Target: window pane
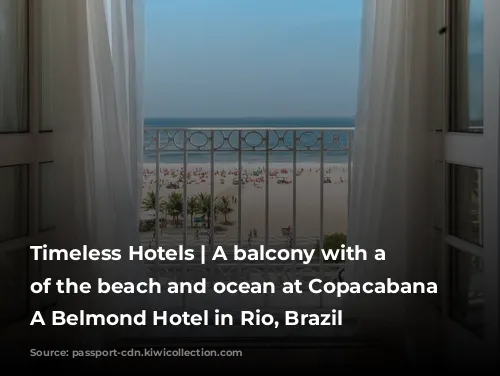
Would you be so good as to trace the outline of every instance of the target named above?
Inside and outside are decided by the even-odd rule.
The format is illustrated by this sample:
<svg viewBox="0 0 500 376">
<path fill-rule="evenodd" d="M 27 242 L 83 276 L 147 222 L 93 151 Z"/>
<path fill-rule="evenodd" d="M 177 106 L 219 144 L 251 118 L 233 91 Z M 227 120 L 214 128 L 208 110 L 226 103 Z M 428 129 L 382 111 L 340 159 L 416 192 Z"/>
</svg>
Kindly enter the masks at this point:
<svg viewBox="0 0 500 376">
<path fill-rule="evenodd" d="M 464 0 L 459 2 L 453 2 L 454 8 L 454 27 L 452 31 L 452 72 L 451 93 L 454 104 L 450 130 L 454 131 L 475 133 L 482 132 L 483 124 L 483 43 L 484 27 L 483 0 Z"/>
<path fill-rule="evenodd" d="M 54 180 L 54 166 L 53 162 L 40 163 L 40 230 L 46 230 L 51 228 L 55 225 L 54 218 L 54 205 L 55 203 L 54 190 L 52 189 Z"/>
<path fill-rule="evenodd" d="M 26 1 L 22 0 L 0 0 L 0 112 L 0 133 L 20 132 L 24 132 L 28 130 L 27 116 L 27 42 L 27 12 Z"/>
<path fill-rule="evenodd" d="M 443 256 L 443 234 L 440 230 L 435 230 L 430 234 L 429 245 L 425 252 L 426 268 L 422 268 L 423 273 L 422 276 L 422 280 L 432 281 L 437 283 L 438 287 L 444 286 L 443 270 L 442 268 L 443 264 L 442 260 Z M 442 292 L 441 288 L 438 288 L 438 294 L 429 294 L 427 299 L 439 309 L 442 309 Z"/>
<path fill-rule="evenodd" d="M 8 325 L 14 321 L 21 319 L 28 313 L 28 259 L 28 253 L 26 249 L 18 249 L 10 251 L 0 251 L 0 300 L 3 304 L 0 304 L 0 326 Z"/>
<path fill-rule="evenodd" d="M 483 34 L 483 22 L 484 18 L 483 13 L 483 0 L 470 0 L 468 44 L 468 57 L 469 65 L 468 69 L 469 75 L 469 86 L 468 91 L 470 114 L 469 112 L 470 127 L 474 129 L 476 127 L 482 127 L 483 119 Z"/>
<path fill-rule="evenodd" d="M 0 243 L 9 240 L 26 236 L 28 235 L 28 165 L 17 165 L 19 166 L 0 167 Z"/>
<path fill-rule="evenodd" d="M 479 337 L 483 337 L 484 313 L 483 274 L 483 259 L 468 253 L 452 248 L 451 253 L 451 301 L 450 308 L 452 318 Z"/>
<path fill-rule="evenodd" d="M 482 170 L 475 168 L 466 166 L 450 164 L 450 192 L 449 196 L 450 200 L 450 226 L 449 230 L 450 234 L 468 242 L 478 245 L 482 245 L 482 209 L 481 205 L 482 197 L 481 187 L 482 175 Z"/>
<path fill-rule="evenodd" d="M 58 100 L 55 96 L 53 90 L 54 85 L 52 83 L 57 80 L 53 69 L 54 57 L 50 54 L 42 53 L 40 57 L 39 75 L 40 87 L 40 99 L 41 103 L 40 108 L 40 121 L 39 126 L 41 132 L 53 131 L 52 121 L 53 117 L 52 112 L 57 110 L 57 105 L 54 103 Z M 41 29 L 39 35 L 39 44 L 44 45 L 54 43 L 54 37 L 51 33 L 45 32 L 48 28 L 41 25 Z M 41 6 L 39 10 L 41 20 L 50 20 L 52 10 L 48 7 Z"/>
<path fill-rule="evenodd" d="M 434 227 L 436 229 L 443 230 L 444 208 L 444 200 L 445 194 L 443 174 L 443 161 L 437 161 L 434 163 L 433 176 L 433 185 L 437 189 L 433 189 L 433 193 Z"/>
</svg>

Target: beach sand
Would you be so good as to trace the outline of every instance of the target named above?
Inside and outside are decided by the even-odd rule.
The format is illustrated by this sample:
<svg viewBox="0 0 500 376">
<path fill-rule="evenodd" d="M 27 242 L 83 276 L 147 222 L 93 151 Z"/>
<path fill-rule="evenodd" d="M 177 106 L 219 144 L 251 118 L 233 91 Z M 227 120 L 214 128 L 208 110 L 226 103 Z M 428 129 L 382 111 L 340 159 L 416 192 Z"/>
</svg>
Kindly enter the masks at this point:
<svg viewBox="0 0 500 376">
<path fill-rule="evenodd" d="M 270 172 L 277 175 L 270 178 L 268 202 L 269 212 L 269 238 L 286 240 L 282 233 L 282 228 L 293 227 L 294 199 L 294 179 L 296 179 L 295 187 L 296 209 L 296 227 L 294 233 L 297 245 L 311 246 L 320 236 L 320 204 L 321 200 L 320 189 L 322 182 L 319 163 L 297 163 L 296 171 L 301 174 L 294 177 L 292 163 L 272 163 L 269 167 Z M 238 206 L 241 205 L 241 240 L 247 244 L 249 230 L 257 229 L 257 238 L 253 238 L 252 244 L 261 244 L 265 236 L 266 221 L 265 217 L 266 195 L 265 172 L 253 173 L 265 167 L 264 163 L 243 163 L 242 175 L 247 177 L 247 183 L 241 186 L 241 197 L 238 197 L 238 185 L 233 185 L 233 180 L 238 178 L 236 163 L 215 163 L 214 168 L 215 172 L 213 188 L 215 196 L 228 196 L 231 200 L 234 195 L 240 203 L 232 203 L 233 212 L 227 216 L 229 224 L 225 223 L 224 215 L 218 214 L 216 223 L 225 229 L 215 238 L 216 245 L 218 238 L 236 239 L 238 235 Z M 347 231 L 348 171 L 347 164 L 324 164 L 324 176 L 330 177 L 331 183 L 323 183 L 323 228 L 324 234 Z M 200 193 L 211 194 L 211 163 L 187 165 L 191 183 L 187 185 L 187 197 L 194 196 Z M 160 164 L 160 197 L 164 200 L 173 192 L 183 193 L 182 182 L 178 189 L 168 189 L 167 184 L 176 182 L 181 178 L 182 164 Z M 143 199 L 151 191 L 156 192 L 155 163 L 145 163 L 144 170 Z M 162 229 L 162 234 L 182 234 L 182 229 L 176 229 L 171 217 L 166 228 Z M 284 177 L 291 184 L 278 184 Z M 144 219 L 154 214 L 150 212 L 142 215 Z M 197 231 L 189 228 L 190 237 Z M 222 177 L 224 171 L 226 176 Z"/>
</svg>

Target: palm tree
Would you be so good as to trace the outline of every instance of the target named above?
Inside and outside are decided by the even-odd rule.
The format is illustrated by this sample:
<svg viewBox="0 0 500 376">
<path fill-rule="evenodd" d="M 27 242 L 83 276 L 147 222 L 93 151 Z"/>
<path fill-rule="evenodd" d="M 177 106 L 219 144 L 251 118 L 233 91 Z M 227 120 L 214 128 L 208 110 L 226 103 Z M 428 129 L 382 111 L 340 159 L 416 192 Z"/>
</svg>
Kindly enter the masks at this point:
<svg viewBox="0 0 500 376">
<path fill-rule="evenodd" d="M 173 192 L 168 196 L 167 200 L 162 203 L 166 212 L 173 217 L 175 222 L 177 228 L 178 227 L 179 221 L 179 217 L 183 212 L 183 197 L 181 193 L 177 192 Z"/>
<path fill-rule="evenodd" d="M 229 214 L 233 212 L 234 210 L 231 205 L 232 205 L 231 201 L 228 196 L 224 196 L 220 197 L 217 204 L 218 212 L 222 213 L 224 215 L 226 224 L 228 223 L 227 216 Z"/>
<path fill-rule="evenodd" d="M 203 217 L 206 222 L 206 228 L 210 230 L 210 224 L 212 204 L 212 198 L 210 194 L 205 193 L 201 193 L 196 197 L 198 198 L 199 206 L 199 213 L 203 215 Z M 214 214 L 218 214 L 218 207 L 217 203 L 218 199 L 216 198 L 215 197 L 214 204 Z"/>
<path fill-rule="evenodd" d="M 148 191 L 146 196 L 142 201 L 142 209 L 147 210 L 145 211 L 156 210 L 156 193 L 152 191 Z"/>
<path fill-rule="evenodd" d="M 187 213 L 190 215 L 190 219 L 191 227 L 193 227 L 193 216 L 199 212 L 200 210 L 200 206 L 199 201 L 197 196 L 192 196 L 188 198 L 187 203 Z"/>
</svg>

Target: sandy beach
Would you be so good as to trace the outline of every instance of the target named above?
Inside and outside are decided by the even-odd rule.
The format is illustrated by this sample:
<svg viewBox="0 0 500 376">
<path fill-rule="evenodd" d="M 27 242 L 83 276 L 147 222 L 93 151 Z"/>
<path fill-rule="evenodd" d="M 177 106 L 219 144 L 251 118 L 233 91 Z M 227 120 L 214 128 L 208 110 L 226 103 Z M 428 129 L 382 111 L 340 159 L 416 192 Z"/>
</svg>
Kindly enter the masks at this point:
<svg viewBox="0 0 500 376">
<path fill-rule="evenodd" d="M 346 232 L 347 224 L 348 169 L 346 164 L 324 164 L 324 175 L 322 180 L 319 163 L 297 163 L 295 177 L 292 163 L 271 163 L 269 169 L 269 238 L 286 240 L 282 233 L 282 228 L 293 227 L 294 178 L 295 179 L 296 217 L 296 227 L 294 233 L 297 244 L 310 243 L 319 238 L 320 232 L 320 188 L 323 184 L 323 233 Z M 236 239 L 238 234 L 238 209 L 241 204 L 241 221 L 242 241 L 247 244 L 249 231 L 256 229 L 257 237 L 252 236 L 252 244 L 260 244 L 264 238 L 266 223 L 265 216 L 266 200 L 265 163 L 246 163 L 242 165 L 242 174 L 241 197 L 238 197 L 238 166 L 234 163 L 216 163 L 214 167 L 214 179 L 213 190 L 216 197 L 226 196 L 229 200 L 232 212 L 227 215 L 227 223 L 224 214 L 217 214 L 216 223 L 217 232 L 215 243 L 221 238 Z M 160 164 L 160 202 L 166 201 L 173 192 L 184 193 L 183 164 Z M 189 164 L 187 171 L 187 198 L 203 193 L 210 194 L 212 189 L 210 163 Z M 156 192 L 155 164 L 147 163 L 144 165 L 143 182 L 143 199 L 147 200 L 149 192 Z M 167 223 L 162 229 L 162 238 L 169 234 L 182 234 L 182 229 L 177 228 L 172 216 L 168 216 Z M 191 228 L 191 219 L 188 215 L 189 237 L 195 238 L 197 230 Z M 152 210 L 143 210 L 142 219 L 152 218 L 154 214 Z M 176 225 L 182 227 L 182 220 Z M 201 218 L 201 213 L 193 216 Z"/>
</svg>

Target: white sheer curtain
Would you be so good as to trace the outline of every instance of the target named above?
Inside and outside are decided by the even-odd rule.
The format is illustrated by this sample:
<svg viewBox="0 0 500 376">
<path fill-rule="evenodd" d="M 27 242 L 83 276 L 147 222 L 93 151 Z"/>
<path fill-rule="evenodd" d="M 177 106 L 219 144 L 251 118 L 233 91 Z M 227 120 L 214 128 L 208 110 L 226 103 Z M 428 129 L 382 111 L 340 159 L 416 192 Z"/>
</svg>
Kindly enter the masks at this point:
<svg viewBox="0 0 500 376">
<path fill-rule="evenodd" d="M 55 264 L 59 277 L 69 276 L 77 280 L 95 283 L 98 277 L 111 281 L 138 281 L 146 278 L 146 269 L 142 263 L 128 261 L 128 246 L 139 245 L 139 206 L 140 202 L 143 118 L 142 108 L 143 34 L 143 5 L 141 0 L 44 0 L 41 8 L 42 94 L 42 121 L 45 126 L 54 129 L 54 156 L 57 179 L 54 186 L 58 193 L 56 230 L 58 247 L 81 249 L 83 244 L 96 248 L 119 248 L 124 250 L 123 261 L 115 262 L 78 261 L 67 265 Z M 83 297 L 59 296 L 59 304 L 65 307 L 97 313 L 131 313 L 147 308 L 147 299 L 143 297 L 99 295 L 95 293 Z M 86 330 L 85 335 L 96 335 Z M 104 333 L 100 327 L 98 333 Z"/>
<path fill-rule="evenodd" d="M 352 174 L 352 186 L 349 216 L 348 241 L 350 245 L 358 245 L 370 252 L 380 247 L 386 251 L 386 261 L 358 261 L 349 266 L 345 276 L 348 280 L 364 282 L 386 281 L 388 277 L 397 282 L 409 281 L 422 275 L 422 257 L 430 246 L 431 229 L 433 224 L 430 204 L 432 188 L 430 179 L 434 161 L 432 129 L 440 124 L 435 102 L 439 101 L 436 89 L 442 86 L 442 81 L 436 80 L 435 70 L 440 67 L 436 60 L 440 26 L 438 22 L 440 1 L 430 0 L 365 0 L 364 4 L 360 83 Z M 372 319 L 389 321 L 396 332 L 405 321 L 407 302 L 401 295 L 350 295 L 345 304 L 346 314 L 368 321 Z"/>
</svg>

